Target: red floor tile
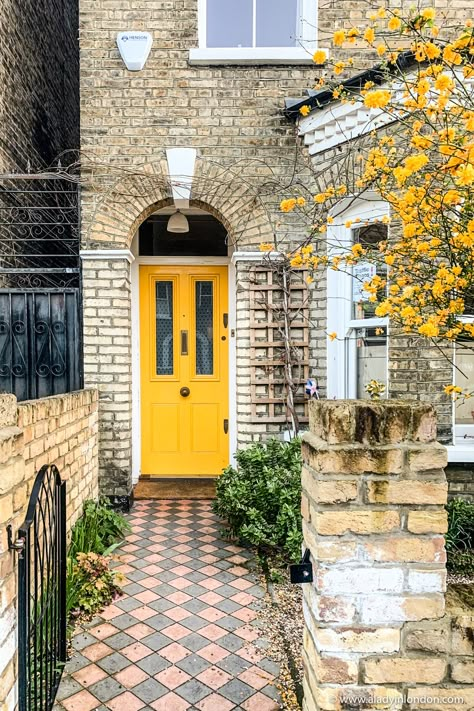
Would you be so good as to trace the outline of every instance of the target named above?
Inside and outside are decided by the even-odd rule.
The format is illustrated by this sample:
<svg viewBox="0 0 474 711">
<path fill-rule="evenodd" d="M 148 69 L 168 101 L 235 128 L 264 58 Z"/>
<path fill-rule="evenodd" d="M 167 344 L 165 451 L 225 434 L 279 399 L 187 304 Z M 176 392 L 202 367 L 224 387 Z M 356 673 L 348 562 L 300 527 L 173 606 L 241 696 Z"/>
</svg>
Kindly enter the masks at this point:
<svg viewBox="0 0 474 711">
<path fill-rule="evenodd" d="M 154 616 L 157 614 L 155 610 L 146 606 L 143 606 L 129 612 L 129 614 L 139 620 L 144 621 L 149 618 Z"/>
<path fill-rule="evenodd" d="M 211 694 L 198 703 L 196 704 L 196 708 L 200 709 L 200 711 L 230 711 L 235 708 L 234 704 L 218 694 Z"/>
<path fill-rule="evenodd" d="M 115 675 L 115 679 L 126 688 L 130 689 L 140 683 L 147 679 L 149 675 L 137 666 L 135 665 L 131 665 L 116 674 Z"/>
<path fill-rule="evenodd" d="M 207 686 L 215 690 L 219 688 L 228 682 L 233 678 L 231 675 L 217 667 L 213 666 L 200 673 L 196 678 Z"/>
<path fill-rule="evenodd" d="M 137 697 L 129 691 L 128 691 L 111 700 L 106 703 L 107 707 L 115 711 L 137 711 L 140 709 L 144 708 L 145 704 Z"/>
<path fill-rule="evenodd" d="M 229 633 L 224 629 L 213 624 L 209 624 L 199 630 L 199 634 L 207 639 L 212 640 L 210 641 L 215 641 Z"/>
<path fill-rule="evenodd" d="M 91 711 L 101 705 L 100 702 L 89 692 L 86 689 L 66 699 L 61 702 L 64 707 L 67 711 Z"/>
<path fill-rule="evenodd" d="M 102 642 L 98 642 L 91 645 L 82 650 L 82 655 L 86 657 L 92 661 L 97 661 L 108 655 L 112 653 L 113 651 L 109 646 Z"/>
<path fill-rule="evenodd" d="M 171 644 L 160 650 L 160 655 L 169 661 L 173 663 L 180 661 L 190 654 L 189 650 L 184 647 L 176 642 Z"/>
<path fill-rule="evenodd" d="M 175 666 L 172 666 L 156 674 L 154 678 L 169 689 L 173 690 L 190 679 L 191 679 L 191 676 L 182 670 Z"/>
<path fill-rule="evenodd" d="M 159 700 L 152 703 L 149 705 L 156 711 L 186 711 L 190 708 L 189 703 L 180 697 L 175 694 L 171 692 L 160 698 Z M 215 709 L 214 711 L 219 711 L 219 709 Z"/>
<path fill-rule="evenodd" d="M 260 669 L 256 666 L 254 666 L 239 674 L 238 678 L 243 681 L 255 690 L 259 690 L 268 685 L 272 683 L 273 679 L 272 675 L 262 669 Z"/>
<path fill-rule="evenodd" d="M 152 653 L 152 650 L 139 642 L 135 642 L 122 649 L 120 653 L 132 662 L 136 662 L 139 661 Z"/>
<path fill-rule="evenodd" d="M 264 695 L 259 692 L 258 693 L 249 698 L 246 702 L 241 703 L 241 707 L 247 711 L 276 711 L 281 707 L 275 701 Z"/>
<path fill-rule="evenodd" d="M 126 629 L 126 634 L 131 635 L 135 640 L 140 640 L 147 636 L 152 634 L 156 631 L 151 627 L 143 623 L 139 623 Z"/>
<path fill-rule="evenodd" d="M 103 640 L 119 632 L 117 628 L 112 625 L 108 623 L 103 623 L 88 630 L 90 634 L 91 634 L 99 640 Z"/>
<path fill-rule="evenodd" d="M 230 653 L 229 651 L 213 643 L 199 650 L 198 650 L 197 654 L 201 656 L 208 661 L 214 664 L 220 661 L 229 655 Z"/>
<path fill-rule="evenodd" d="M 85 687 L 87 687 L 106 677 L 107 673 L 95 664 L 91 664 L 76 672 L 71 675 L 74 679 Z"/>
</svg>

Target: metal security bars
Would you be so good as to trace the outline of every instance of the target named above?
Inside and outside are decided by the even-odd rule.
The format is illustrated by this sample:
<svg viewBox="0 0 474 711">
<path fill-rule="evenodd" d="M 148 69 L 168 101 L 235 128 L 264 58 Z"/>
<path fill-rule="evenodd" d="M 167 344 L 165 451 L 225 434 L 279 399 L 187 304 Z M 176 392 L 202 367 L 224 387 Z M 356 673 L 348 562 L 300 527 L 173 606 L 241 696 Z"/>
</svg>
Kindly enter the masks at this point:
<svg viewBox="0 0 474 711">
<path fill-rule="evenodd" d="M 44 466 L 38 473 L 33 487 L 25 521 L 18 533 L 18 540 L 23 542 L 19 563 L 18 616 L 19 711 L 48 711 L 52 708 L 67 656 L 66 633 L 66 486 L 55 466 Z"/>
<path fill-rule="evenodd" d="M 10 288 L 50 288 L 79 287 L 79 238 L 78 189 L 76 184 L 59 177 L 25 175 L 21 176 L 0 176 L 0 286 Z"/>
<path fill-rule="evenodd" d="M 82 385 L 81 340 L 79 290 L 72 289 L 33 291 L 0 290 L 0 391 L 14 393 L 19 401 L 55 395 L 80 389 Z"/>
<path fill-rule="evenodd" d="M 78 187 L 73 176 L 51 174 L 0 175 L 0 390 L 16 394 L 18 400 L 45 397 L 82 388 L 82 359 L 78 195 Z"/>
</svg>

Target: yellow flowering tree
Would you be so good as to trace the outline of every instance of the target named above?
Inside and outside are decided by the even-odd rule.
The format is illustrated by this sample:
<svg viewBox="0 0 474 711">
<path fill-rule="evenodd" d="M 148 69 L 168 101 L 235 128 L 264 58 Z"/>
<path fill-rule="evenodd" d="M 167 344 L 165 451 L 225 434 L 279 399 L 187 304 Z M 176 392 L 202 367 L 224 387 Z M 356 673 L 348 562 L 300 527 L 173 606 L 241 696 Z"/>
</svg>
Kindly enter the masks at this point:
<svg viewBox="0 0 474 711">
<path fill-rule="evenodd" d="M 370 134 L 369 140 L 355 141 L 347 152 L 353 170 L 346 170 L 345 179 L 314 195 L 309 209 L 310 200 L 299 195 L 282 200 L 281 212 L 304 210 L 310 215 L 312 226 L 309 239 L 289 256 L 292 267 L 305 267 L 317 278 L 317 267 L 350 270 L 359 260 L 383 263 L 385 268 L 363 285 L 376 305 L 376 316 L 387 317 L 406 334 L 417 334 L 440 343 L 474 337 L 474 320 L 465 317 L 474 313 L 474 34 L 471 19 L 455 31 L 438 25 L 434 8 L 413 10 L 404 17 L 399 11 L 380 8 L 370 15 L 367 26 L 337 29 L 332 42 L 344 55 L 356 41 L 372 49 L 380 59 L 374 79 L 357 88 L 347 88 L 335 78 L 349 67 L 353 72 L 356 62 L 352 59 L 327 56 L 324 51 L 317 51 L 312 59 L 323 71 L 317 88 L 331 88 L 334 97 L 343 102 L 360 102 L 376 116 L 386 116 L 385 127 Z M 372 248 L 356 242 L 347 253 L 331 257 L 325 243 L 325 234 L 344 196 L 360 196 L 369 191 L 373 191 L 390 206 L 389 239 Z M 304 117 L 311 111 L 308 105 L 299 110 Z M 461 390 L 449 384 L 447 392 Z"/>
</svg>

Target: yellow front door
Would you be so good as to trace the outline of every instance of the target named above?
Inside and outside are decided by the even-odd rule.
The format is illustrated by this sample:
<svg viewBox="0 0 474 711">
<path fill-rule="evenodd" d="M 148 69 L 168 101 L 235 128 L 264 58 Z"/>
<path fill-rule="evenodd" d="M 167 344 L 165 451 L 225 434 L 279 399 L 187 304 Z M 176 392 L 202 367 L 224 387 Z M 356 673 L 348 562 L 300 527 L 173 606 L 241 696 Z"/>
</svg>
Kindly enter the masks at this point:
<svg viewBox="0 0 474 711">
<path fill-rule="evenodd" d="M 141 473 L 145 475 L 178 477 L 219 475 L 229 460 L 228 425 L 228 388 L 227 267 L 153 266 L 141 266 L 140 271 L 140 322 L 142 446 Z"/>
</svg>

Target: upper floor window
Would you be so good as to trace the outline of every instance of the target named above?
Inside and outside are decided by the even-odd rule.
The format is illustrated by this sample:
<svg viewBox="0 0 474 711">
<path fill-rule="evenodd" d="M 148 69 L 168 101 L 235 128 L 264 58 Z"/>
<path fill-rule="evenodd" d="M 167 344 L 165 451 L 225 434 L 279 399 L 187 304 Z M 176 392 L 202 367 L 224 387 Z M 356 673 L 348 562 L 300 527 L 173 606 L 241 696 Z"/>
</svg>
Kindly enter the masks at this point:
<svg viewBox="0 0 474 711">
<path fill-rule="evenodd" d="M 312 54 L 316 47 L 317 0 L 198 0 L 199 38 L 199 49 L 190 49 L 190 63 L 304 63 L 312 61 Z"/>
<path fill-rule="evenodd" d="M 207 48 L 228 47 L 296 47 L 298 38 L 301 34 L 300 26 L 299 0 L 207 0 L 206 15 L 206 44 Z"/>
</svg>

